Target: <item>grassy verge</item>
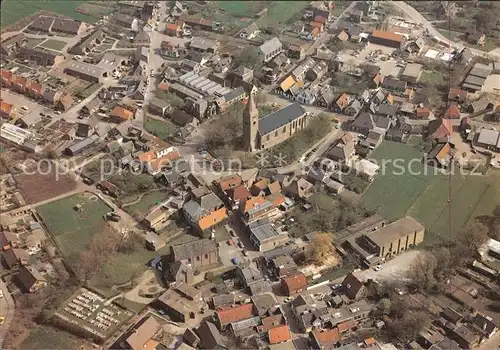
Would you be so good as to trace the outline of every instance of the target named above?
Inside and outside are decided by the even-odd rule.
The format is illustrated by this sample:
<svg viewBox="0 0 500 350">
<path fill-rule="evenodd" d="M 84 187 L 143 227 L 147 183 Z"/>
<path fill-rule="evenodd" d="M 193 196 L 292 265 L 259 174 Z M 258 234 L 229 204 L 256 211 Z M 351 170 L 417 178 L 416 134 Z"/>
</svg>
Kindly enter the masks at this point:
<svg viewBox="0 0 500 350">
<path fill-rule="evenodd" d="M 53 39 L 49 39 L 39 45 L 41 47 L 50 49 L 56 51 L 61 51 L 67 44 L 66 42 L 58 40 Z"/>
<path fill-rule="evenodd" d="M 74 349 L 87 346 L 84 345 L 90 345 L 85 341 L 67 332 L 48 326 L 43 325 L 31 330 L 28 336 L 20 345 L 19 349 Z"/>
<path fill-rule="evenodd" d="M 143 196 L 140 201 L 135 204 L 128 206 L 123 209 L 127 210 L 130 213 L 139 213 L 142 215 L 147 215 L 152 208 L 160 203 L 166 199 L 166 191 L 154 191 L 156 192 L 151 192 Z"/>
</svg>

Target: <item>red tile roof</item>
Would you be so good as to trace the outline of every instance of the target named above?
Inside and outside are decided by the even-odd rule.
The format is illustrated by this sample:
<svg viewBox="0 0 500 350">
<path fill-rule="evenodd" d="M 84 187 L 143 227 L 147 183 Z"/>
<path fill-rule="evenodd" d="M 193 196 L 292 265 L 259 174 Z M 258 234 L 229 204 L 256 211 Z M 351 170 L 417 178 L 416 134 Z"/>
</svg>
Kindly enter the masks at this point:
<svg viewBox="0 0 500 350">
<path fill-rule="evenodd" d="M 456 88 L 451 88 L 449 92 L 448 99 L 457 99 L 460 101 L 465 101 L 467 97 L 467 92 L 463 90 Z"/>
<path fill-rule="evenodd" d="M 333 329 L 325 331 L 316 330 L 316 329 L 312 331 L 314 336 L 319 343 L 319 345 L 323 347 L 325 346 L 329 348 L 328 345 L 333 345 L 337 343 L 341 340 L 341 337 L 338 329 L 337 328 L 333 328 Z"/>
<path fill-rule="evenodd" d="M 431 111 L 426 107 L 422 107 L 424 108 L 417 108 L 416 110 L 416 114 L 418 118 L 428 118 L 430 115 Z"/>
<path fill-rule="evenodd" d="M 384 31 L 374 30 L 371 35 L 372 37 L 384 39 L 398 42 L 402 42 L 404 40 L 404 36 L 397 34 Z"/>
<path fill-rule="evenodd" d="M 231 188 L 233 188 L 242 184 L 242 180 L 240 176 L 238 175 L 229 175 L 231 176 L 227 176 L 215 181 L 218 184 L 222 191 L 225 191 Z"/>
<path fill-rule="evenodd" d="M 357 324 L 354 320 L 350 320 L 341 323 L 337 325 L 337 327 L 340 333 L 342 333 L 351 329 L 355 328 L 357 325 Z"/>
<path fill-rule="evenodd" d="M 456 119 L 460 118 L 461 113 L 457 106 L 453 105 L 447 109 L 447 110 L 444 115 L 444 118 L 451 119 Z"/>
<path fill-rule="evenodd" d="M 253 316 L 253 303 L 244 304 L 239 306 L 234 307 L 230 307 L 216 312 L 218 318 L 221 324 L 224 325 L 235 322 L 250 318 Z"/>
<path fill-rule="evenodd" d="M 268 333 L 269 341 L 270 344 L 275 344 L 285 342 L 291 340 L 291 334 L 288 325 L 283 325 L 271 329 Z"/>
<path fill-rule="evenodd" d="M 235 201 L 246 201 L 249 197 L 250 199 L 251 195 L 249 191 L 244 185 L 240 185 L 233 189 L 231 195 L 230 195 L 234 202 Z"/>
<path fill-rule="evenodd" d="M 307 286 L 307 279 L 305 275 L 301 273 L 296 273 L 296 274 L 288 276 L 282 279 L 282 283 L 284 283 L 287 287 L 288 291 L 294 291 L 302 289 Z"/>
<path fill-rule="evenodd" d="M 129 120 L 133 118 L 134 113 L 131 111 L 119 106 L 116 106 L 112 111 L 110 114 L 110 116 L 119 118 L 122 120 Z"/>
<path fill-rule="evenodd" d="M 13 110 L 13 105 L 8 103 L 4 101 L 1 101 L 0 105 L 0 109 L 2 113 L 7 115 L 10 116 Z"/>
<path fill-rule="evenodd" d="M 1 78 L 6 79 L 4 80 L 11 81 L 12 79 L 13 73 L 9 71 L 5 70 L 2 69 L 0 74 L 1 74 Z"/>
<path fill-rule="evenodd" d="M 166 24 L 166 30 L 174 31 L 178 31 L 180 28 L 178 24 L 173 23 L 170 23 Z"/>
</svg>

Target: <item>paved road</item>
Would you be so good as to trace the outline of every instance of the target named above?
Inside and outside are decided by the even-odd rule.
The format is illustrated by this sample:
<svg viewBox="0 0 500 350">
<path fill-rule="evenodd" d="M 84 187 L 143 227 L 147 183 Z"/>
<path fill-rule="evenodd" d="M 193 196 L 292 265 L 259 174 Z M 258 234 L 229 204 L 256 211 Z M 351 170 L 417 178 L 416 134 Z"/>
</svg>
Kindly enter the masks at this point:
<svg viewBox="0 0 500 350">
<path fill-rule="evenodd" d="M 0 279 L 0 289 L 3 293 L 3 298 L 0 299 L 0 316 L 5 317 L 4 323 L 0 327 L 0 348 L 2 348 L 3 341 L 6 334 L 9 328 L 11 323 L 14 316 L 15 308 L 14 302 L 12 297 L 8 291 L 6 286 L 4 282 Z"/>
<path fill-rule="evenodd" d="M 391 260 L 381 265 L 381 270 L 377 271 L 370 269 L 360 271 L 355 273 L 356 277 L 363 281 L 370 279 L 378 281 L 389 280 L 403 280 L 406 273 L 415 259 L 421 252 L 417 250 L 411 250 L 401 254 L 397 256 Z"/>
<path fill-rule="evenodd" d="M 458 48 L 463 48 L 464 44 L 452 42 L 447 38 L 442 35 L 439 31 L 435 29 L 430 21 L 429 21 L 414 8 L 405 2 L 403 1 L 393 1 L 389 3 L 397 7 L 402 11 L 408 15 L 414 21 L 422 23 L 424 28 L 428 30 L 430 34 L 436 38 L 440 41 L 447 45 Z M 493 50 L 488 53 L 484 51 L 471 48 L 472 54 L 480 56 L 499 57 L 497 51 Z"/>
</svg>

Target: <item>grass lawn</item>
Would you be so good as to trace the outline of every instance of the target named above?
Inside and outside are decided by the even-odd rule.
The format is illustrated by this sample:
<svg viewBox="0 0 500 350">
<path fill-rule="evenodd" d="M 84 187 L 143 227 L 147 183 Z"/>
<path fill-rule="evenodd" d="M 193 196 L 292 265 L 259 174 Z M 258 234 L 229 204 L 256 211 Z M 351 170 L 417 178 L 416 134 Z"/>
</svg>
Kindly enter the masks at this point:
<svg viewBox="0 0 500 350">
<path fill-rule="evenodd" d="M 265 8 L 269 1 L 253 1 L 255 2 L 249 1 L 248 2 L 242 1 L 219 1 L 219 7 L 234 16 L 241 17 L 252 17 L 264 8 Z"/>
<path fill-rule="evenodd" d="M 385 141 L 374 151 L 373 158 L 381 164 L 383 160 L 393 160 L 398 158 L 405 162 L 398 164 L 394 163 L 385 166 L 385 172 L 381 170 L 380 174 L 362 196 L 362 202 L 369 209 L 380 208 L 381 214 L 392 220 L 408 215 L 414 217 L 433 233 L 428 238 L 432 240 L 439 240 L 434 234 L 443 237 L 448 237 L 449 229 L 449 215 L 448 196 L 450 189 L 449 175 L 435 174 L 433 168 L 423 165 L 420 161 L 422 156 L 420 150 L 415 146 L 410 144 L 406 145 Z M 481 215 L 491 215 L 500 197 L 500 173 L 492 173 L 486 176 L 461 175 L 458 170 L 451 178 L 452 210 L 452 234 L 456 234 L 474 218 Z M 402 175 L 397 174 L 400 164 L 406 169 Z M 411 168 L 414 175 L 409 174 L 408 168 Z"/>
<path fill-rule="evenodd" d="M 420 83 L 434 85 L 439 85 L 443 83 L 447 77 L 442 73 L 437 71 L 433 71 L 425 70 L 422 73 L 420 80 Z"/>
<path fill-rule="evenodd" d="M 19 348 L 28 350 L 35 349 L 74 349 L 79 348 L 83 345 L 89 345 L 87 342 L 67 332 L 48 326 L 39 326 L 31 330 L 27 338 L 20 344 Z"/>
<path fill-rule="evenodd" d="M 78 194 L 43 205 L 37 208 L 37 212 L 40 214 L 49 230 L 54 237 L 66 260 L 72 266 L 76 263 L 79 257 L 79 253 L 84 250 L 92 238 L 94 234 L 101 232 L 105 225 L 103 218 L 104 214 L 110 211 L 109 207 L 95 196 L 87 196 L 82 194 Z M 82 205 L 82 211 L 76 211 L 73 207 L 78 204 Z M 94 197 L 95 200 L 89 199 Z"/>
<path fill-rule="evenodd" d="M 147 270 L 148 266 L 147 267 L 148 262 L 158 255 L 169 253 L 167 247 L 161 248 L 161 250 L 154 252 L 144 249 L 139 250 L 130 254 L 119 253 L 108 260 L 105 265 L 100 268 L 92 278 L 89 283 L 90 286 L 95 288 L 102 292 L 106 295 L 110 295 L 109 288 L 114 285 L 118 285 L 126 283 L 133 279 L 138 277 Z"/>
<path fill-rule="evenodd" d="M 40 10 L 44 10 L 57 13 L 82 21 L 89 23 L 94 23 L 98 18 L 93 16 L 80 13 L 75 10 L 86 1 L 82 0 L 62 1 L 63 0 L 40 1 L 16 0 L 3 0 L 1 7 L 1 28 L 12 24 L 27 16 L 29 16 Z"/>
<path fill-rule="evenodd" d="M 333 10 L 331 12 L 333 16 L 337 16 L 341 15 L 346 8 L 351 4 L 351 1 L 336 1 L 334 4 L 335 6 Z"/>
<path fill-rule="evenodd" d="M 165 191 L 155 191 L 144 195 L 138 203 L 125 207 L 123 208 L 130 213 L 138 212 L 143 215 L 147 215 L 150 209 L 167 199 Z"/>
<path fill-rule="evenodd" d="M 460 35 L 461 37 L 462 33 L 451 30 L 446 29 L 442 28 L 437 28 L 438 31 L 446 38 L 450 39 L 451 41 L 455 41 L 460 40 Z"/>
<path fill-rule="evenodd" d="M 156 119 L 149 117 L 147 117 L 144 122 L 144 126 L 146 130 L 154 135 L 164 139 L 172 135 L 177 128 L 174 124 L 168 121 L 164 121 Z"/>
<path fill-rule="evenodd" d="M 298 16 L 302 10 L 308 6 L 310 2 L 304 1 L 273 1 L 269 7 L 267 13 L 260 18 L 257 22 L 258 27 L 269 27 L 277 25 L 284 25 L 292 19 Z"/>
<path fill-rule="evenodd" d="M 49 39 L 47 40 L 38 46 L 60 52 L 67 44 L 66 42 L 58 40 L 53 39 Z"/>
</svg>

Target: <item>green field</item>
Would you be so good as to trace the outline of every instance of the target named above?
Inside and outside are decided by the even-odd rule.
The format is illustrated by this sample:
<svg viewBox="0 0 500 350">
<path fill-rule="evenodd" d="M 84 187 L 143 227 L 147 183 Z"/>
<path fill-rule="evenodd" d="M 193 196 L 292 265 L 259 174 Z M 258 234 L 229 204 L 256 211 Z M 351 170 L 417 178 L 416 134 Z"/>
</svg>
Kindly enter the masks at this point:
<svg viewBox="0 0 500 350">
<path fill-rule="evenodd" d="M 384 173 L 382 168 L 378 176 L 362 196 L 362 202 L 369 209 L 379 208 L 381 214 L 392 220 L 407 215 L 412 216 L 424 225 L 430 231 L 443 237 L 448 236 L 449 228 L 449 215 L 448 196 L 450 189 L 450 183 L 448 175 L 434 174 L 434 168 L 421 164 L 422 155 L 420 150 L 416 146 L 385 141 L 377 148 L 372 157 L 380 165 L 386 160 L 401 159 L 401 163 L 386 164 Z M 452 219 L 451 224 L 452 234 L 459 232 L 470 220 L 480 215 L 491 215 L 500 197 L 500 174 L 492 173 L 486 176 L 478 175 L 461 175 L 458 170 L 451 178 L 452 210 Z M 414 175 L 409 174 L 410 165 Z M 404 168 L 404 173 L 399 170 Z"/>
<path fill-rule="evenodd" d="M 268 11 L 257 21 L 257 25 L 265 27 L 270 27 L 276 25 L 283 25 L 287 24 L 290 20 L 294 18 L 301 18 L 301 11 L 309 6 L 309 2 L 305 1 L 275 1 L 268 7 Z"/>
<path fill-rule="evenodd" d="M 87 1 L 81 0 L 64 1 L 56 0 L 45 1 L 9 0 L 3 0 L 1 6 L 1 28 L 12 24 L 20 20 L 25 17 L 33 14 L 40 10 L 55 12 L 75 19 L 89 23 L 93 23 L 99 18 L 77 12 L 76 9 L 82 4 Z"/>
<path fill-rule="evenodd" d="M 144 125 L 145 129 L 152 134 L 161 138 L 164 139 L 170 136 L 174 133 L 177 128 L 174 124 L 168 121 L 164 121 L 156 119 L 149 117 L 145 119 Z"/>
<path fill-rule="evenodd" d="M 444 83 L 442 82 L 445 82 L 447 77 L 442 73 L 437 71 L 434 71 L 424 70 L 420 78 L 420 83 L 424 84 L 435 85 L 439 85 Z"/>
<path fill-rule="evenodd" d="M 53 39 L 49 39 L 47 40 L 38 46 L 56 51 L 61 51 L 67 44 L 66 42 L 58 40 Z"/>
<path fill-rule="evenodd" d="M 167 194 L 163 191 L 154 191 L 156 192 L 151 192 L 143 196 L 140 201 L 132 205 L 123 208 L 132 214 L 137 212 L 143 215 L 147 215 L 150 210 L 156 205 L 167 199 Z"/>
<path fill-rule="evenodd" d="M 78 260 L 80 252 L 84 250 L 92 238 L 94 234 L 101 232 L 105 225 L 103 218 L 104 214 L 110 211 L 109 207 L 95 196 L 87 196 L 82 194 L 78 194 L 43 205 L 37 208 L 37 212 L 41 215 L 47 227 L 54 237 L 61 251 L 68 263 L 73 266 Z M 82 211 L 76 211 L 73 207 L 78 204 L 82 204 Z"/>
<path fill-rule="evenodd" d="M 269 1 L 247 1 L 249 2 L 241 1 L 219 1 L 219 7 L 232 15 L 240 17 L 252 17 L 264 8 L 265 8 Z"/>
<path fill-rule="evenodd" d="M 39 326 L 36 328 L 31 330 L 27 338 L 20 344 L 19 348 L 28 350 L 43 349 L 74 349 L 79 348 L 83 345 L 90 346 L 87 342 L 67 332 L 48 326 Z"/>
</svg>

